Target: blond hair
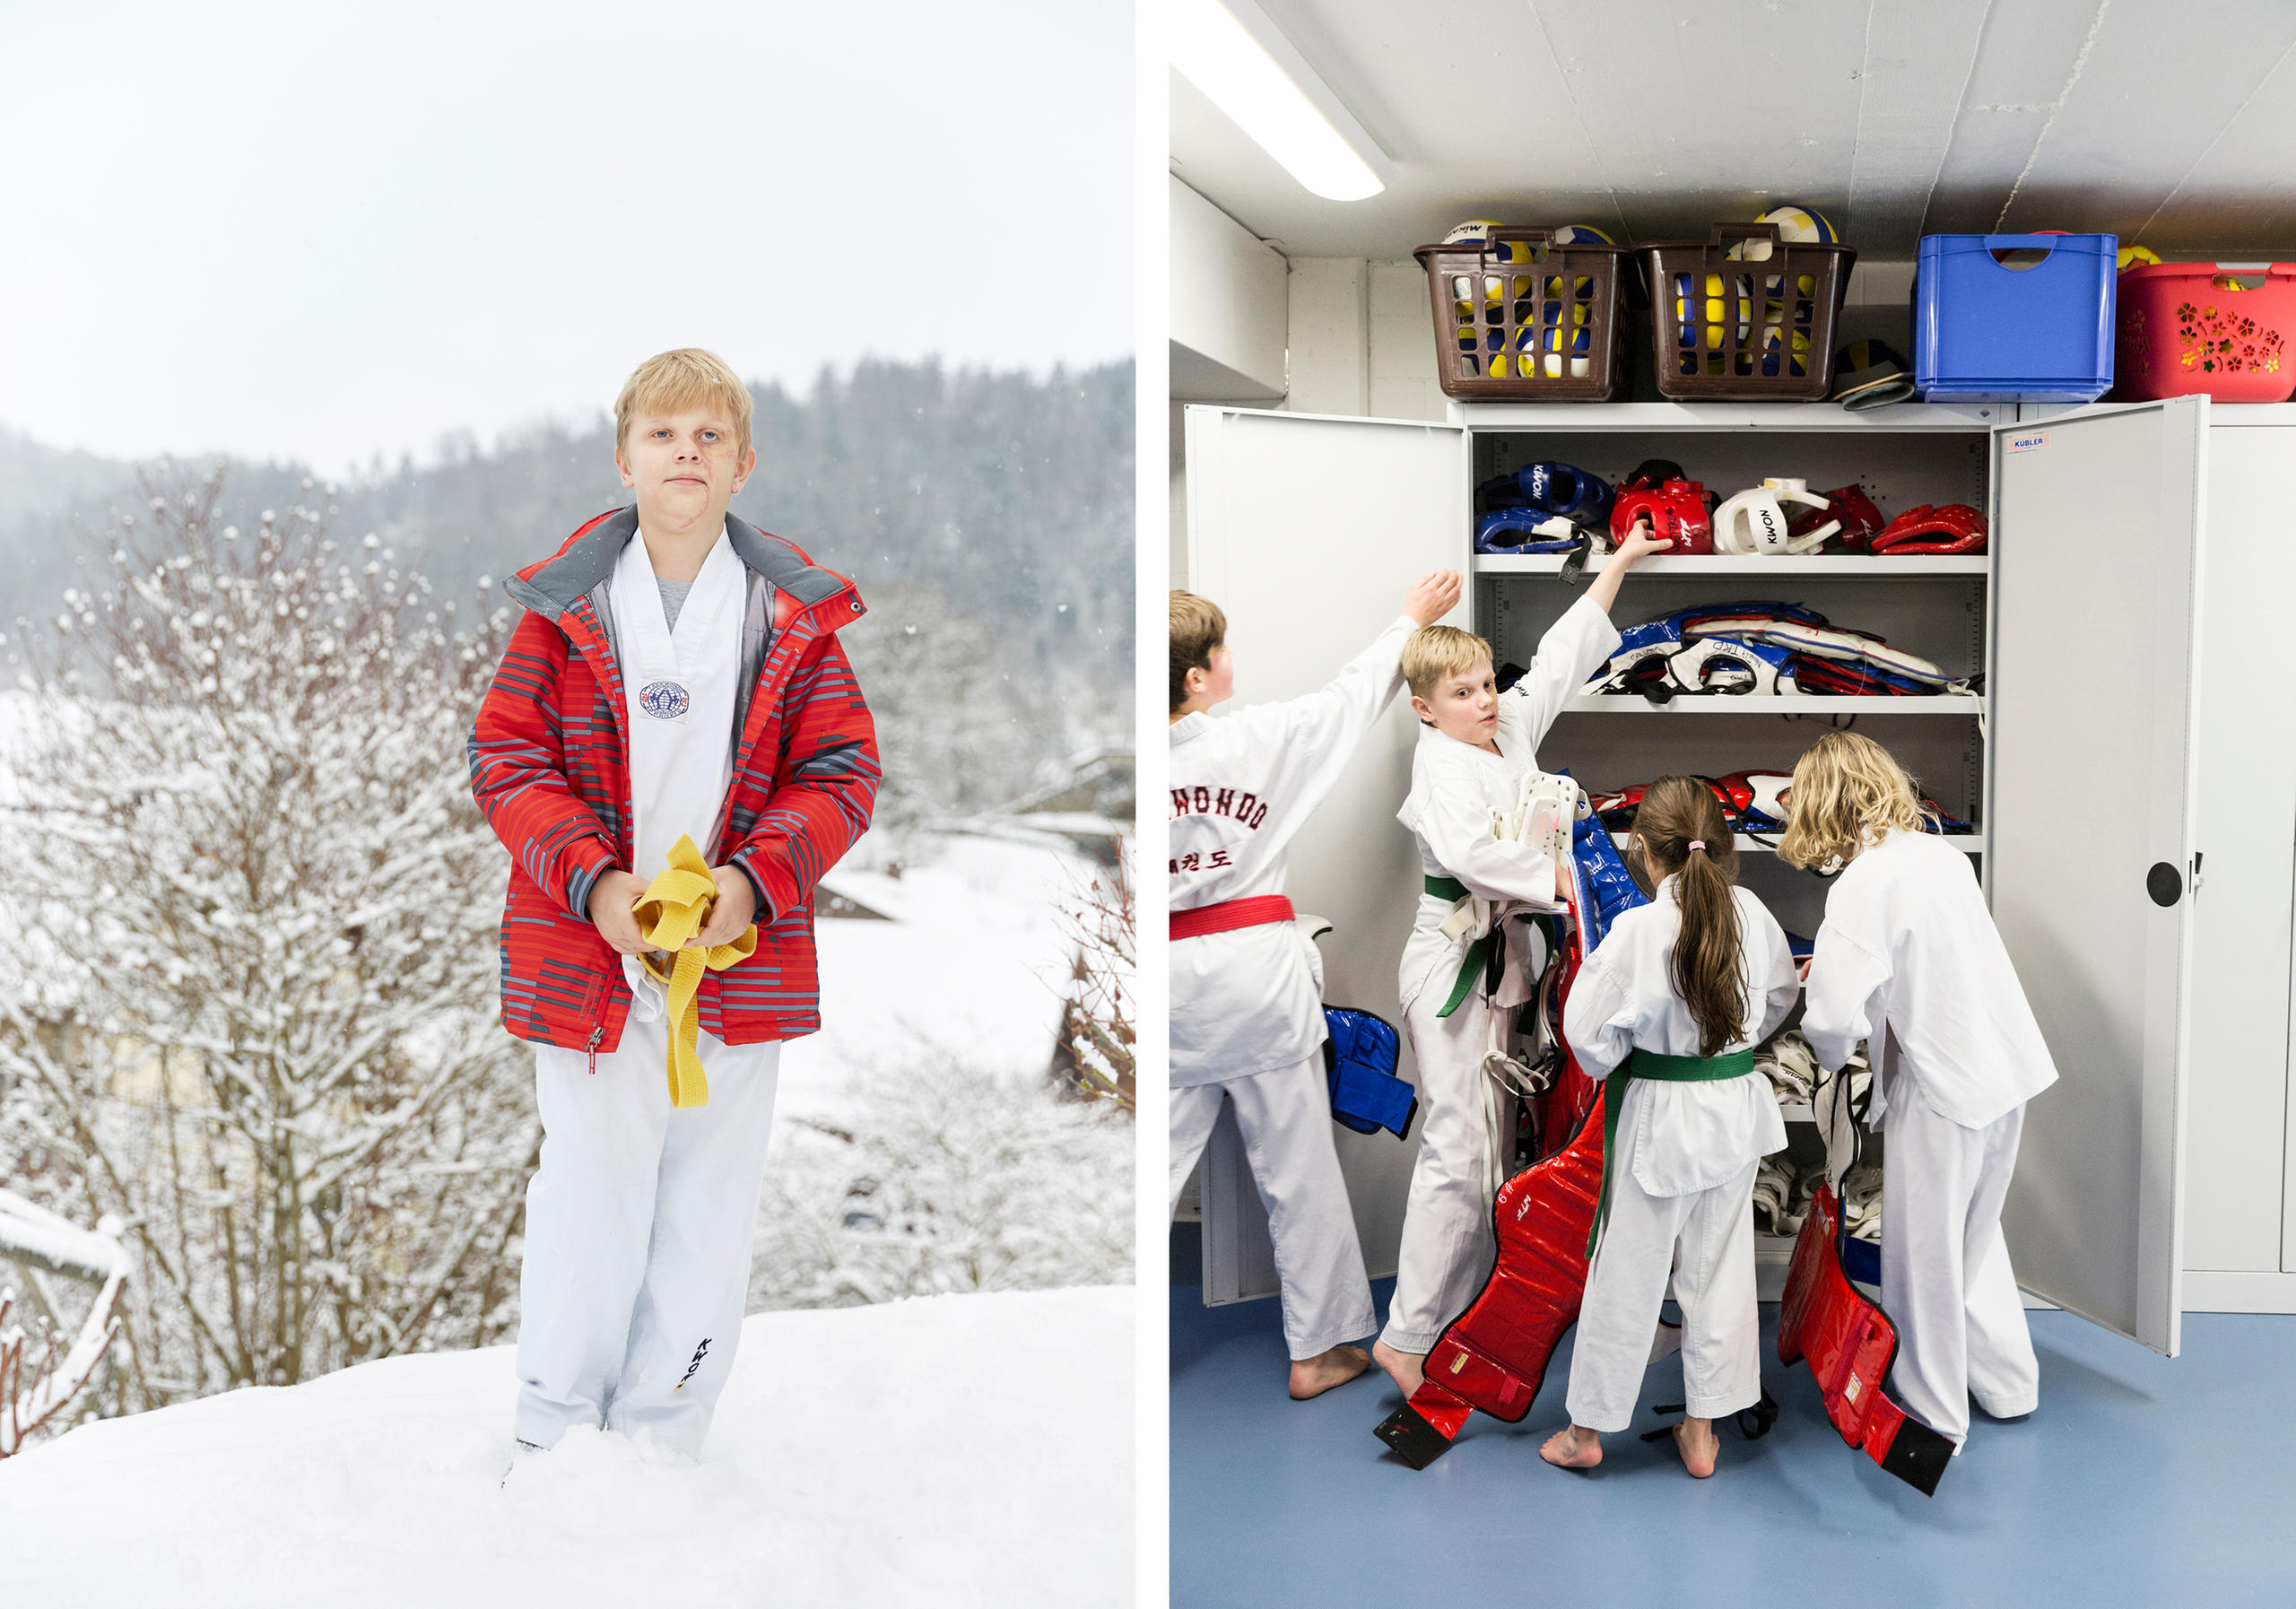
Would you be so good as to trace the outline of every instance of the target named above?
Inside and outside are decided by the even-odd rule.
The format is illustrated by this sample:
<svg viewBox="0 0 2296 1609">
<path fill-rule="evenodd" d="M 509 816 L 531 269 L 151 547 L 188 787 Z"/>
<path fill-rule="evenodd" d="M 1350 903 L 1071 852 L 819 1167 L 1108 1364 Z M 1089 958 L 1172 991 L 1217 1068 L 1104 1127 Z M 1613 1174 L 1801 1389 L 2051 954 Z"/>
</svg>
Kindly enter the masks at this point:
<svg viewBox="0 0 2296 1609">
<path fill-rule="evenodd" d="M 1209 675 L 1211 653 L 1223 645 L 1226 623 L 1223 612 L 1213 603 L 1190 592 L 1174 589 L 1170 594 L 1168 634 L 1169 638 L 1170 710 L 1178 710 L 1187 699 L 1187 674 L 1192 669 L 1202 669 Z"/>
<path fill-rule="evenodd" d="M 1781 860 L 1797 867 L 1822 866 L 1851 858 L 1861 848 L 1877 842 L 1889 830 L 1924 831 L 1926 816 L 1915 781 L 1883 747 L 1859 734 L 1838 731 L 1826 733 L 1798 760 L 1793 775 L 1787 826 L 1777 851 Z"/>
<path fill-rule="evenodd" d="M 686 348 L 660 352 L 639 365 L 622 387 L 615 404 L 616 453 L 625 454 L 631 424 L 636 416 L 663 417 L 688 411 L 722 412 L 733 426 L 737 457 L 746 457 L 752 447 L 752 401 L 746 387 L 724 361 L 705 349 Z"/>
<path fill-rule="evenodd" d="M 1401 652 L 1401 668 L 1413 697 L 1426 699 L 1447 676 L 1465 673 L 1481 662 L 1496 663 L 1489 644 L 1481 637 L 1457 627 L 1438 624 L 1421 627 L 1407 639 Z"/>
</svg>

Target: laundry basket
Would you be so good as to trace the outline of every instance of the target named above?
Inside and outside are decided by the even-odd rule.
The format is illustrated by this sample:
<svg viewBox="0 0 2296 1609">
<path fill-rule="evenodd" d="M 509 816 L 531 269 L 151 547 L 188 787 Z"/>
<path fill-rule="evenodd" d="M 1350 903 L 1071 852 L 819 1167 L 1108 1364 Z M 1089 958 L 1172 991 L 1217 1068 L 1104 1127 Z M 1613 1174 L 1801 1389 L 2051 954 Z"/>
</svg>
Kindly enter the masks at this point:
<svg viewBox="0 0 2296 1609">
<path fill-rule="evenodd" d="M 1531 401 L 1605 402 L 1621 399 L 1628 387 L 1624 357 L 1626 248 L 1596 244 L 1555 244 L 1552 229 L 1503 228 L 1492 230 L 1489 240 L 1421 247 L 1413 254 L 1428 272 L 1439 383 L 1446 396 L 1462 401 Z"/>
<path fill-rule="evenodd" d="M 2227 403 L 2279 403 L 2296 392 L 2296 352 L 2289 344 L 2296 335 L 2296 265 L 2198 263 L 2133 267 L 2119 276 L 2115 396 L 2135 401 L 2203 394 Z"/>
<path fill-rule="evenodd" d="M 1673 400 L 1822 401 L 1831 389 L 1837 318 L 1857 253 L 1843 246 L 1784 241 L 1773 223 L 1723 223 L 1713 226 L 1707 242 L 1655 243 L 1639 248 L 1649 290 L 1657 390 Z"/>
</svg>

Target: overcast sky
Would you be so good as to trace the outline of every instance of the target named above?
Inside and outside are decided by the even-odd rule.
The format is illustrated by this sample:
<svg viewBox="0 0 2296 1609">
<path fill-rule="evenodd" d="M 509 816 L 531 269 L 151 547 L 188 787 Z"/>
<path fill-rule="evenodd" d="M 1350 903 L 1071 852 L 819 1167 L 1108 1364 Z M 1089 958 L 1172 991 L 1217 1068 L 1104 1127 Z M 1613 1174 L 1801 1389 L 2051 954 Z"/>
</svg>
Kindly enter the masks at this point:
<svg viewBox="0 0 2296 1609">
<path fill-rule="evenodd" d="M 821 367 L 867 354 L 1039 369 L 1119 357 L 1132 349 L 1132 6 L 1125 0 L 874 0 L 869 4 L 691 0 L 673 9 L 631 4 L 49 5 L 0 1 L 0 419 L 47 442 L 120 455 L 210 450 L 302 458 L 331 474 L 405 448 L 422 458 L 452 427 L 491 437 L 523 420 L 604 411 L 637 361 L 671 345 L 710 346 L 745 375 L 804 386 Z"/>
</svg>

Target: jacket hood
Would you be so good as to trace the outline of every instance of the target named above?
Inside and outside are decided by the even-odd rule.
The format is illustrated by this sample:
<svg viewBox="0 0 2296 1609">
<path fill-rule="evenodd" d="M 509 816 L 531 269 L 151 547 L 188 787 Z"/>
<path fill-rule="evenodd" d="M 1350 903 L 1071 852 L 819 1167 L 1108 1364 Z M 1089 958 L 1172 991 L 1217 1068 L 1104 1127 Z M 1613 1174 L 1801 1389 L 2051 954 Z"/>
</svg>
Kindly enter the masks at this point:
<svg viewBox="0 0 2296 1609">
<path fill-rule="evenodd" d="M 504 589 L 517 603 L 556 621 L 576 602 L 611 578 L 622 552 L 638 529 L 638 511 L 633 504 L 600 516 L 571 533 L 554 555 L 525 569 L 504 582 Z M 842 593 L 852 593 L 850 614 L 861 614 L 864 606 L 849 578 L 812 562 L 796 545 L 728 515 L 727 530 L 733 551 L 747 568 L 804 609 Z"/>
</svg>

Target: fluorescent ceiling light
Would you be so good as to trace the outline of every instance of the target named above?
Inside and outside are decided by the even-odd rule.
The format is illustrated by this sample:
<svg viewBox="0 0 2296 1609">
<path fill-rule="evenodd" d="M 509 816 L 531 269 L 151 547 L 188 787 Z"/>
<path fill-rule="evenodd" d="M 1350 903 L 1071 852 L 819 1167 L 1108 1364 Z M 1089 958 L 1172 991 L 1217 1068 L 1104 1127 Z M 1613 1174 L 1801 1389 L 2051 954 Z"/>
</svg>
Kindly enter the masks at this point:
<svg viewBox="0 0 2296 1609">
<path fill-rule="evenodd" d="M 1381 192 L 1384 184 L 1276 62 L 1218 0 L 1172 0 L 1170 9 L 1171 64 L 1311 193 L 1333 200 L 1361 199 Z"/>
</svg>

